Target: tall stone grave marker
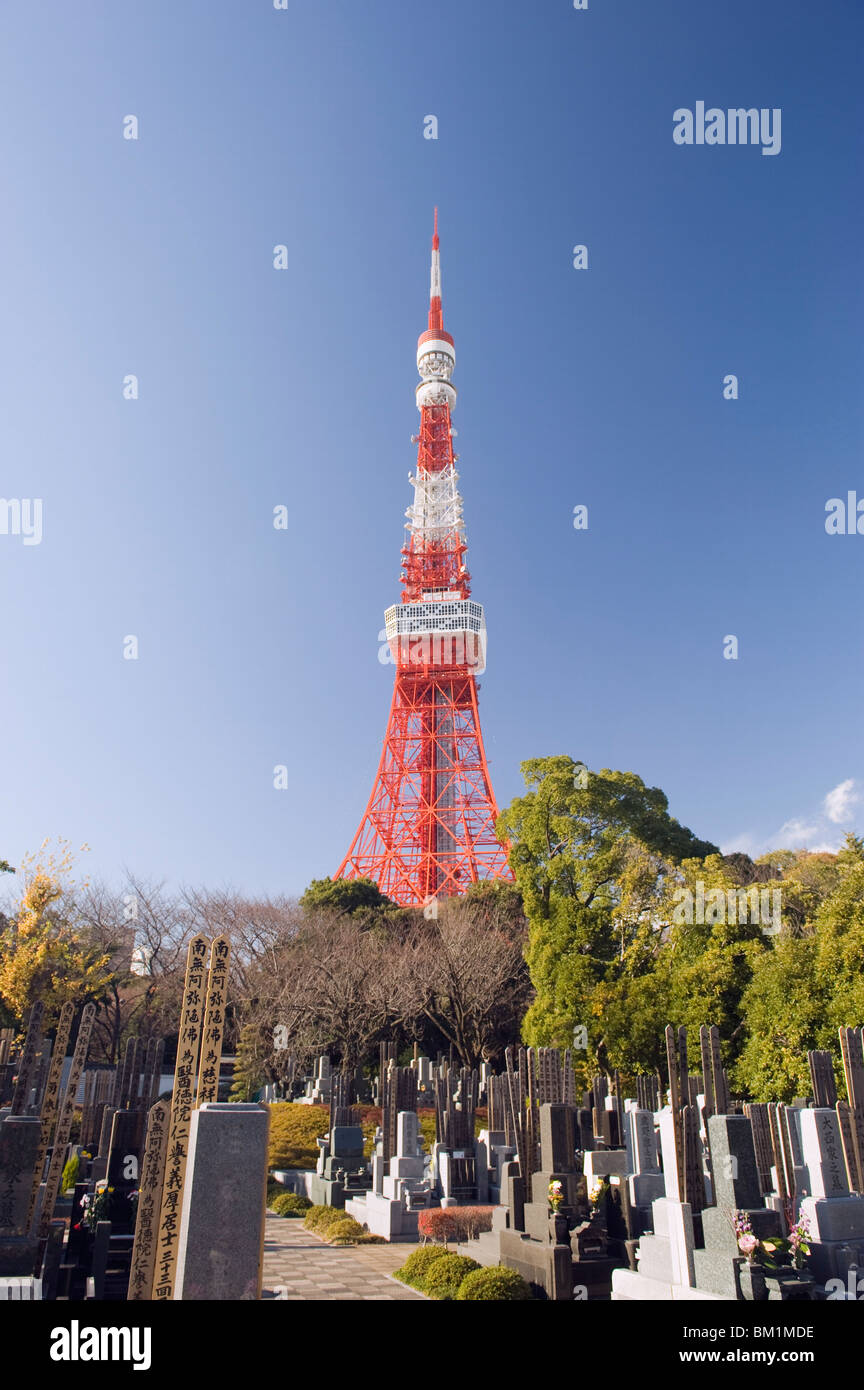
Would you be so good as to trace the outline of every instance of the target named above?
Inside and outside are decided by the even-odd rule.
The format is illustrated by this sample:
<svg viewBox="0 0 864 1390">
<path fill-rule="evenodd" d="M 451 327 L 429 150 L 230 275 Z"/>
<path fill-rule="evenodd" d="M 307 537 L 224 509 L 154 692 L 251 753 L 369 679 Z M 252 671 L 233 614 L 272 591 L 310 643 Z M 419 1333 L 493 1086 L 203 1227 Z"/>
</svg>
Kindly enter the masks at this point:
<svg viewBox="0 0 864 1390">
<path fill-rule="evenodd" d="M 259 1300 L 261 1293 L 268 1145 L 269 1112 L 260 1105 L 206 1103 L 193 1112 L 190 1125 L 188 1171 L 184 1191 L 178 1248 L 175 1298 L 185 1300 Z"/>
<path fill-rule="evenodd" d="M 809 1178 L 809 1194 L 800 1202 L 800 1212 L 810 1223 L 810 1265 L 816 1278 L 823 1281 L 831 1277 L 845 1278 L 851 1264 L 864 1265 L 864 1197 L 850 1193 L 837 1112 L 833 1109 L 817 1108 L 802 1111 L 800 1117 L 803 1161 Z"/>
<path fill-rule="evenodd" d="M 30 1276 L 33 1272 L 39 1242 L 28 1233 L 30 1199 L 34 1168 L 41 1141 L 41 1122 L 38 1117 L 11 1115 L 0 1121 L 0 1276 Z"/>
</svg>

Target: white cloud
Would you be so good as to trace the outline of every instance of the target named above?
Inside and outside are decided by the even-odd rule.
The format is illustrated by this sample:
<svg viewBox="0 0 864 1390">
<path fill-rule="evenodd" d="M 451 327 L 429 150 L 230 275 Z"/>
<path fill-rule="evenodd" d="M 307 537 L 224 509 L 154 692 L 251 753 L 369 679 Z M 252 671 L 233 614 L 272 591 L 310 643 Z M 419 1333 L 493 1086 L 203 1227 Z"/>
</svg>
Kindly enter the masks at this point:
<svg viewBox="0 0 864 1390">
<path fill-rule="evenodd" d="M 854 789 L 856 785 L 854 779 L 849 778 L 839 784 L 825 796 L 823 804 L 825 813 L 830 821 L 836 825 L 853 819 L 853 808 L 860 800 L 860 796 Z"/>
<path fill-rule="evenodd" d="M 746 852 L 754 859 L 773 849 L 807 849 L 812 853 L 837 853 L 842 846 L 843 836 L 833 828 L 854 819 L 854 808 L 862 801 L 855 779 L 849 778 L 839 784 L 824 796 L 820 813 L 808 816 L 792 818 L 784 823 L 778 831 L 763 840 L 752 832 L 744 832 L 730 838 L 721 847 L 723 853 Z"/>
<path fill-rule="evenodd" d="M 806 845 L 808 841 L 822 833 L 818 824 L 810 823 L 800 818 L 787 821 L 774 836 L 772 842 L 774 847 L 795 849 Z"/>
</svg>

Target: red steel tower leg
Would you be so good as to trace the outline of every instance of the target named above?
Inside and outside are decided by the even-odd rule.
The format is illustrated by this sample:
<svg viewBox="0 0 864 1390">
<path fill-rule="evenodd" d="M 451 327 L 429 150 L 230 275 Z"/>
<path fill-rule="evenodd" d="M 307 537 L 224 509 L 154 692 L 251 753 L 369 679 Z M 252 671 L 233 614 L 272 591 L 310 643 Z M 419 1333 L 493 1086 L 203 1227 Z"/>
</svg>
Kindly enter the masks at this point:
<svg viewBox="0 0 864 1390">
<path fill-rule="evenodd" d="M 480 730 L 476 677 L 485 669 L 486 635 L 483 607 L 470 597 L 470 576 L 465 564 L 466 544 L 451 421 L 457 394 L 450 381 L 456 359 L 453 339 L 443 328 L 436 208 L 428 328 L 418 339 L 417 363 L 421 381 L 416 394 L 421 417 L 414 502 L 408 510 L 407 541 L 403 549 L 402 598 L 385 613 L 386 632 L 396 671 L 393 699 L 379 767 L 363 819 L 336 878 L 370 877 L 389 898 L 403 905 L 424 905 L 433 899 L 464 893 L 471 883 L 486 879 L 512 880 L 505 847 L 494 834 L 497 811 Z"/>
</svg>

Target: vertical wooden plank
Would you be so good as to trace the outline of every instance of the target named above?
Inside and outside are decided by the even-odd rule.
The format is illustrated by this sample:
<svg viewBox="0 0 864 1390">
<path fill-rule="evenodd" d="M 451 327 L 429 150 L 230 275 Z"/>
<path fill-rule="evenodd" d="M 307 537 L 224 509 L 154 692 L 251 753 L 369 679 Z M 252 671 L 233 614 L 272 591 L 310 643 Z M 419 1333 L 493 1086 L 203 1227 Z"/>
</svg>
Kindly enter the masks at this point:
<svg viewBox="0 0 864 1390">
<path fill-rule="evenodd" d="M 791 1108 L 781 1103 L 778 1107 L 778 1119 L 781 1136 L 783 1159 L 785 1168 L 787 1188 L 791 1201 L 796 1197 L 795 1165 L 790 1134 L 792 1122 L 790 1115 Z"/>
<path fill-rule="evenodd" d="M 156 1264 L 152 1294 L 154 1301 L 167 1301 L 173 1298 L 176 1269 L 180 1214 L 188 1154 L 188 1146 L 204 1006 L 205 968 L 209 943 L 206 937 L 198 935 L 189 944 L 169 1127 L 169 1134 L 158 1228 Z"/>
<path fill-rule="evenodd" d="M 41 1042 L 44 1005 L 40 1000 L 31 1007 L 23 1051 L 19 1063 L 16 1083 L 13 1094 L 10 1113 L 16 1116 L 24 1114 L 35 1071 L 37 1056 Z"/>
<path fill-rule="evenodd" d="M 836 1106 L 845 1163 L 850 1189 L 854 1192 L 860 1192 L 861 1178 L 858 1165 L 858 1158 L 852 1119 L 852 1110 L 847 1101 L 838 1100 Z"/>
<path fill-rule="evenodd" d="M 211 941 L 210 967 L 208 975 L 207 992 L 197 1089 L 195 1104 L 196 1108 L 205 1103 L 212 1103 L 218 1100 L 219 1073 L 223 1046 L 227 982 L 230 954 L 230 942 L 228 936 L 222 935 Z"/>
<path fill-rule="evenodd" d="M 160 1213 L 169 1130 L 170 1111 L 166 1101 L 157 1101 L 149 1110 L 140 1185 L 127 1300 L 134 1301 L 151 1301 L 157 1249 L 157 1225 Z"/>
<path fill-rule="evenodd" d="M 675 1031 L 671 1025 L 667 1025 L 665 1034 L 669 1080 L 670 1105 L 673 1121 L 675 1144 L 676 1162 L 678 1173 L 678 1190 L 683 1193 L 685 1186 L 684 1146 L 681 1107 L 681 1094 L 678 1067 L 677 1042 Z"/>
<path fill-rule="evenodd" d="M 771 1131 L 767 1107 L 764 1103 L 749 1103 L 744 1105 L 744 1113 L 750 1118 L 753 1135 L 755 1154 L 761 1189 L 763 1193 L 770 1193 L 773 1189 L 770 1170 L 772 1165 Z"/>
<path fill-rule="evenodd" d="M 710 1038 L 708 1028 L 703 1024 L 700 1028 L 700 1053 L 703 1078 L 704 1112 L 706 1123 L 709 1117 L 716 1113 L 716 1100 L 714 1090 Z"/>
<path fill-rule="evenodd" d="M 91 1003 L 85 1006 L 81 1016 L 73 1059 L 56 1127 L 51 1158 L 47 1174 L 40 1216 L 38 1233 L 40 1240 L 47 1239 L 49 1225 L 53 1215 L 61 1180 L 66 1147 L 68 1143 L 75 1106 L 76 1094 L 88 1052 L 95 1013 L 95 1005 Z"/>
<path fill-rule="evenodd" d="M 712 1083 L 717 1114 L 728 1114 L 730 1101 L 726 1075 L 722 1063 L 719 1029 L 716 1025 L 711 1025 L 709 1032 L 709 1037 L 711 1052 L 711 1061 Z"/>
<path fill-rule="evenodd" d="M 682 1108 L 690 1104 L 689 1072 L 687 1046 L 687 1028 L 682 1026 L 678 1030 L 677 1040 L 678 1044 L 679 1074 L 679 1098 Z"/>
<path fill-rule="evenodd" d="M 816 1106 L 822 1108 L 833 1108 L 837 1101 L 836 1086 L 834 1078 L 832 1060 L 830 1052 L 823 1050 L 810 1050 L 807 1055 L 813 1094 Z"/>
<path fill-rule="evenodd" d="M 62 1007 L 58 1024 L 55 1043 L 48 1075 L 40 1118 L 42 1122 L 40 1142 L 34 1167 L 33 1181 L 25 1227 L 29 1232 L 33 1218 L 47 1153 L 59 1108 L 60 1080 L 76 1006 L 71 1002 L 67 1002 Z"/>
<path fill-rule="evenodd" d="M 705 1206 L 705 1188 L 701 1160 L 701 1150 L 696 1106 L 687 1105 L 682 1112 L 682 1132 L 684 1147 L 684 1173 L 683 1200 L 690 1203 L 693 1213 L 701 1212 Z"/>
<path fill-rule="evenodd" d="M 786 1105 L 769 1103 L 768 1111 L 771 1122 L 772 1148 L 774 1159 L 774 1165 L 777 1175 L 779 1195 L 791 1202 L 795 1195 L 795 1184 L 794 1167 L 791 1143 L 789 1135 L 789 1126 L 791 1122 L 788 1118 Z"/>
<path fill-rule="evenodd" d="M 537 1169 L 537 1148 L 539 1141 L 539 1134 L 537 1094 L 536 1055 L 534 1048 L 529 1048 L 527 1052 L 528 1118 L 528 1138 L 526 1147 L 530 1171 L 529 1176 Z"/>
</svg>

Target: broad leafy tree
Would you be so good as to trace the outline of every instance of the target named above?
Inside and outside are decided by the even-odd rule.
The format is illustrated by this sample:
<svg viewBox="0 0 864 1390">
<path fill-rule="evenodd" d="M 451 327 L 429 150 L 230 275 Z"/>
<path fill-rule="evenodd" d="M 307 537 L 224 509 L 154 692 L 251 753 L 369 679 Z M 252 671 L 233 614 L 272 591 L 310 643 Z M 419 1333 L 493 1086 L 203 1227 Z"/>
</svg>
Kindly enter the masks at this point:
<svg viewBox="0 0 864 1390">
<path fill-rule="evenodd" d="M 636 1064 L 637 1053 L 646 1069 L 656 1064 L 660 1044 L 656 1029 L 664 1004 L 641 981 L 652 974 L 669 925 L 666 883 L 680 862 L 718 852 L 715 845 L 700 840 L 669 815 L 667 799 L 661 790 L 649 787 L 634 773 L 607 770 L 588 774 L 567 755 L 524 762 L 522 770 L 528 791 L 501 814 L 497 829 L 511 844 L 511 862 L 529 923 L 527 958 L 536 997 L 526 1016 L 522 1033 L 529 1043 L 578 1047 L 583 1028 L 587 1034 L 587 1067 Z M 650 1021 L 638 1009 L 651 1001 Z"/>
</svg>

